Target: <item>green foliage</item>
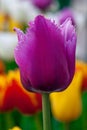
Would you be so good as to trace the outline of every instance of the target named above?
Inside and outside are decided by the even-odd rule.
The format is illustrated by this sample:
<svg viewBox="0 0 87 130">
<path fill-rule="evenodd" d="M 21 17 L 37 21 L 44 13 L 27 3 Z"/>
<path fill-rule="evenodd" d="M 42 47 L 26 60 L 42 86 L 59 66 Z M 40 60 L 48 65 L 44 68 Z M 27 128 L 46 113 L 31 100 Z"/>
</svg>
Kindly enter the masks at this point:
<svg viewBox="0 0 87 130">
<path fill-rule="evenodd" d="M 60 9 L 70 6 L 71 0 L 57 0 L 58 4 L 59 2 L 59 7 Z"/>
</svg>

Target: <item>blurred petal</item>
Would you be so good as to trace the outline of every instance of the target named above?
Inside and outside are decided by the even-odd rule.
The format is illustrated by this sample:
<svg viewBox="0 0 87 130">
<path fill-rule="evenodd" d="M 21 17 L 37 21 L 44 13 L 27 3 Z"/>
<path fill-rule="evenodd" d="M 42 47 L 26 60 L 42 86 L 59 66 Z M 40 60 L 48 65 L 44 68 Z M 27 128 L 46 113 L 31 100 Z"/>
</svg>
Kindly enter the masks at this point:
<svg viewBox="0 0 87 130">
<path fill-rule="evenodd" d="M 40 9 L 44 10 L 45 9 L 48 7 L 49 7 L 49 6 L 52 2 L 52 0 L 32 0 L 32 3 L 37 7 Z"/>
<path fill-rule="evenodd" d="M 5 76 L 0 76 L 0 93 L 1 91 L 0 98 L 0 112 L 6 112 L 10 110 L 17 109 L 24 114 L 29 114 L 27 115 L 34 114 L 42 110 L 42 99 L 40 94 L 28 92 L 24 89 L 20 81 L 20 75 L 18 70 L 14 70 L 16 71 L 9 71 L 7 75 Z"/>
<path fill-rule="evenodd" d="M 22 129 L 16 126 L 11 129 L 8 130 L 22 130 Z"/>
<path fill-rule="evenodd" d="M 76 64 L 76 70 L 82 71 L 83 77 L 83 79 L 82 82 L 83 80 L 82 85 L 82 91 L 86 91 L 87 89 L 87 63 L 83 61 L 77 61 Z"/>
<path fill-rule="evenodd" d="M 57 92 L 50 94 L 51 108 L 53 115 L 57 120 L 65 122 L 69 122 L 76 119 L 81 115 L 82 109 L 81 93 L 82 79 L 82 72 L 80 71 L 76 71 L 75 75 L 73 80 L 67 89 L 62 92 Z"/>
</svg>

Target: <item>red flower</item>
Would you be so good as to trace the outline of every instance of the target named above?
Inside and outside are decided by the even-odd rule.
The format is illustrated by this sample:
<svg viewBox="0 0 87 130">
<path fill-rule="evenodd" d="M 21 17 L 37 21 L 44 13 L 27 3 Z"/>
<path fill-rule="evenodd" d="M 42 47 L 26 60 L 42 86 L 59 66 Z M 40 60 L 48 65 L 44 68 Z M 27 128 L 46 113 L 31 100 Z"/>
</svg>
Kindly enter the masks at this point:
<svg viewBox="0 0 87 130">
<path fill-rule="evenodd" d="M 19 71 L 17 70 L 15 71 L 11 71 L 7 74 L 7 78 L 6 80 L 7 84 L 5 84 L 6 89 L 3 100 L 3 102 L 2 100 L 3 104 L 1 108 L 1 111 L 5 111 L 10 110 L 14 108 L 18 109 L 21 112 L 25 114 L 33 114 L 41 110 L 42 108 L 42 104 L 41 95 L 36 93 L 27 92 L 22 86 L 21 81 L 20 83 L 20 78 Z"/>
</svg>

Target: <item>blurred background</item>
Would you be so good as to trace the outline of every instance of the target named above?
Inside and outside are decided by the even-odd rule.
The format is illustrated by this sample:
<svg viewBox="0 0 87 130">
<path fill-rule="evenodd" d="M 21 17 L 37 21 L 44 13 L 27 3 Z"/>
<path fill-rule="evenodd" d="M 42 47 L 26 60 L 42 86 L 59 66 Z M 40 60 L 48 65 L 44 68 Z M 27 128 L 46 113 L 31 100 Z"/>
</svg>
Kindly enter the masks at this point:
<svg viewBox="0 0 87 130">
<path fill-rule="evenodd" d="M 14 49 L 17 43 L 17 36 L 15 32 L 13 31 L 14 27 L 20 28 L 21 29 L 25 32 L 29 22 L 33 20 L 38 14 L 41 14 L 50 19 L 55 20 L 56 24 L 60 24 L 65 21 L 66 18 L 71 17 L 73 25 L 75 26 L 77 32 L 77 36 L 76 59 L 76 73 L 81 73 L 77 76 L 76 74 L 74 83 L 72 84 L 74 89 L 70 89 L 69 92 L 62 93 L 58 94 L 63 96 L 58 96 L 58 100 L 57 104 L 61 106 L 61 111 L 57 110 L 60 114 L 56 115 L 56 118 L 54 112 L 55 114 L 54 109 L 51 109 L 51 113 L 52 129 L 55 130 L 87 130 L 87 0 L 32 0 L 0 0 L 0 130 L 42 130 L 42 102 L 41 95 L 28 92 L 24 90 L 20 81 L 19 69 L 18 68 L 15 62 L 14 57 Z M 54 99 L 50 97 L 51 108 L 53 108 L 53 104 Z M 79 81 L 78 79 L 79 76 Z M 70 100 L 69 98 L 70 95 Z"/>
</svg>

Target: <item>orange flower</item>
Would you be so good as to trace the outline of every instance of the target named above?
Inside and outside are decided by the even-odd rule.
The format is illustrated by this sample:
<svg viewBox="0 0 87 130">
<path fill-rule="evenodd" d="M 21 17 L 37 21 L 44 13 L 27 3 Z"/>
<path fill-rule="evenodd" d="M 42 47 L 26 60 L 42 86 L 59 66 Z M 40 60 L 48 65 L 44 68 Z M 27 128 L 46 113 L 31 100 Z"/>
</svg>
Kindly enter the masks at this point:
<svg viewBox="0 0 87 130">
<path fill-rule="evenodd" d="M 42 104 L 41 95 L 39 94 L 28 92 L 23 88 L 21 83 L 20 81 L 20 77 L 19 70 L 15 70 L 17 71 L 9 71 L 9 73 L 7 75 L 7 86 L 6 86 L 7 88 L 5 92 L 3 103 L 2 111 L 5 111 L 9 109 L 7 108 L 13 108 L 11 109 L 15 108 L 19 110 L 21 112 L 25 114 L 33 114 L 41 110 L 42 108 Z"/>
<path fill-rule="evenodd" d="M 4 73 L 5 71 L 5 67 L 4 63 L 0 60 L 0 74 Z"/>
<path fill-rule="evenodd" d="M 6 104 L 8 103 L 4 103 L 5 99 L 6 92 L 8 88 L 8 83 L 7 82 L 6 75 L 0 75 L 0 112 L 3 111 L 12 109 L 11 104 L 12 103 Z M 5 100 L 8 102 L 8 99 Z"/>
<path fill-rule="evenodd" d="M 82 91 L 83 91 L 87 90 L 87 63 L 82 61 L 77 61 L 76 64 L 76 70 L 78 70 L 82 71 L 83 76 L 82 85 Z"/>
</svg>

